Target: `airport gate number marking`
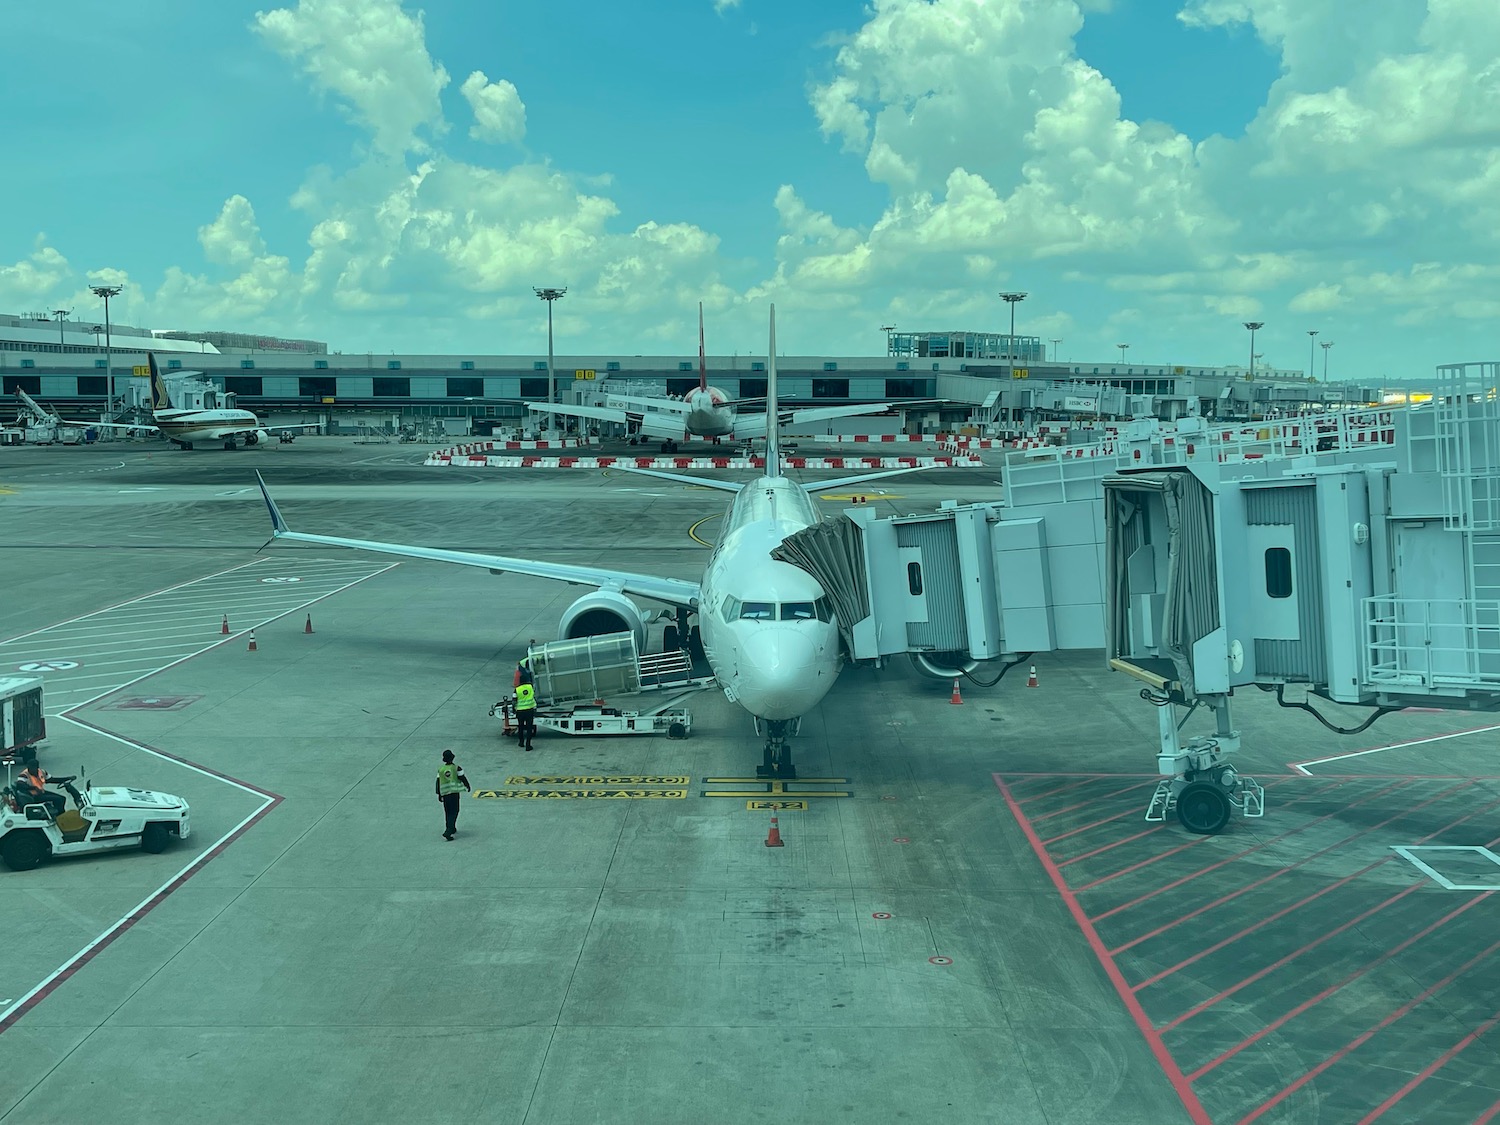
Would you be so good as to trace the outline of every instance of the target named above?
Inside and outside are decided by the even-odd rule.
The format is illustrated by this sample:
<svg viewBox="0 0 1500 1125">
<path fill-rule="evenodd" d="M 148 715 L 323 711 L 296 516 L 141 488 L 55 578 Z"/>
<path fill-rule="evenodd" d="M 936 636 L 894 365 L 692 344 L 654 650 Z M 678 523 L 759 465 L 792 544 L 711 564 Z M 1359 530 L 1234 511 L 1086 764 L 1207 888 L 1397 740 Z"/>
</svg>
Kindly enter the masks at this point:
<svg viewBox="0 0 1500 1125">
<path fill-rule="evenodd" d="M 28 673 L 72 670 L 80 667 L 80 663 L 68 660 L 42 660 L 23 663 L 17 666 L 19 671 Z"/>
<path fill-rule="evenodd" d="M 807 810 L 809 806 L 806 800 L 761 800 L 747 800 L 746 805 L 748 811 L 772 811 Z"/>
<path fill-rule="evenodd" d="M 808 790 L 802 786 L 847 785 L 847 778 L 805 778 L 788 780 L 738 777 L 706 777 L 703 783 L 713 785 L 757 786 L 761 788 L 746 790 L 702 790 L 699 796 L 762 799 L 838 798 L 853 796 L 849 791 Z M 798 785 L 797 789 L 785 788 L 789 785 Z"/>
</svg>

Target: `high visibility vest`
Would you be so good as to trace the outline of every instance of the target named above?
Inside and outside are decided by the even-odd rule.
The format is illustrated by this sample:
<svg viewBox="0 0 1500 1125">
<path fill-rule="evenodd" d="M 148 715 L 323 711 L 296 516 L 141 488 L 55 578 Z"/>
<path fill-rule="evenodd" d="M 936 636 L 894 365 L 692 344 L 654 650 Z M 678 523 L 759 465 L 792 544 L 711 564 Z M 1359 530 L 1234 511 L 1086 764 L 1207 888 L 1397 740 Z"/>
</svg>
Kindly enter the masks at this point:
<svg viewBox="0 0 1500 1125">
<path fill-rule="evenodd" d="M 533 685 L 524 682 L 516 687 L 516 701 L 515 706 L 517 711 L 526 710 L 534 710 L 536 706 L 535 689 Z"/>
<path fill-rule="evenodd" d="M 438 771 L 438 783 L 441 796 L 460 792 L 463 788 L 463 783 L 459 780 L 460 774 L 460 768 L 455 764 L 444 764 Z"/>
</svg>

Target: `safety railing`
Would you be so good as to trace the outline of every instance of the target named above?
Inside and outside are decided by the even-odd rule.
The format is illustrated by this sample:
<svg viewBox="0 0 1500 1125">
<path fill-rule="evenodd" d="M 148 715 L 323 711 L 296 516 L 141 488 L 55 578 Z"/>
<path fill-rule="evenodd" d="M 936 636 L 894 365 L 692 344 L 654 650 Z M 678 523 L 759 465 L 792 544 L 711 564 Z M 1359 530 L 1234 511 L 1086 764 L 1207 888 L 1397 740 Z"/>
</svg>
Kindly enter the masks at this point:
<svg viewBox="0 0 1500 1125">
<path fill-rule="evenodd" d="M 1500 600 L 1456 599 L 1433 600 L 1407 599 L 1383 595 L 1364 599 L 1366 684 L 1416 695 L 1428 691 L 1447 695 L 1475 691 L 1488 695 L 1500 691 Z"/>
</svg>

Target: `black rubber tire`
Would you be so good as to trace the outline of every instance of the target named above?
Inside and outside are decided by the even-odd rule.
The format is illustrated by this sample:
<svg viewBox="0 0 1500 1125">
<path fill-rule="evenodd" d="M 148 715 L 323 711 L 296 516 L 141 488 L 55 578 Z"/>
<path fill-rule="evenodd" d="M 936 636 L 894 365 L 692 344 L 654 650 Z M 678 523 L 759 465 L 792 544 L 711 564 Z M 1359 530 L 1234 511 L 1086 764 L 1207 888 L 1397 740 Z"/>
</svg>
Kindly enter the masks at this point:
<svg viewBox="0 0 1500 1125">
<path fill-rule="evenodd" d="M 1177 796 L 1176 811 L 1178 820 L 1189 832 L 1200 835 L 1216 835 L 1227 826 L 1233 811 L 1228 792 L 1214 781 L 1199 780 L 1188 783 Z"/>
<path fill-rule="evenodd" d="M 667 732 L 670 739 L 680 740 L 688 737 L 688 732 L 686 726 L 678 722 L 674 722 L 670 724 Z"/>
<path fill-rule="evenodd" d="M 670 652 L 677 651 L 680 646 L 680 638 L 679 631 L 676 625 L 668 625 L 664 628 L 663 639 L 663 652 Z"/>
<path fill-rule="evenodd" d="M 34 829 L 17 832 L 13 832 L 0 841 L 0 859 L 13 871 L 31 870 L 41 865 L 51 854 L 51 846 L 44 833 L 39 830 Z"/>
<path fill-rule="evenodd" d="M 700 627 L 695 624 L 689 628 L 687 647 L 690 654 L 697 658 L 702 657 L 704 653 L 701 636 Z"/>
<path fill-rule="evenodd" d="M 168 825 L 158 822 L 145 824 L 141 837 L 141 847 L 146 853 L 157 854 L 164 852 L 170 844 L 173 835 Z"/>
</svg>

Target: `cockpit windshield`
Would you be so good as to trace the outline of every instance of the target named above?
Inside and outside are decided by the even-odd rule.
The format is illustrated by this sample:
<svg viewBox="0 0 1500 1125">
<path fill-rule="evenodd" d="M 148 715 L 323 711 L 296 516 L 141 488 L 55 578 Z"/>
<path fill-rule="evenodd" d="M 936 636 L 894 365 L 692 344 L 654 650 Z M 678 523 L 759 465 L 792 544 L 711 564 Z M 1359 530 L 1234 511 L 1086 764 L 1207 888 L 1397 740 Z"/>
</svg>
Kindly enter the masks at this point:
<svg viewBox="0 0 1500 1125">
<path fill-rule="evenodd" d="M 759 602 L 744 602 L 739 617 L 743 620 L 776 620 L 776 607 L 775 603 Z"/>
<path fill-rule="evenodd" d="M 766 621 L 812 621 L 832 622 L 833 618 L 831 607 L 826 597 L 810 602 L 771 603 L 767 602 L 741 602 L 731 597 L 725 599 L 721 610 L 725 621 L 743 620 Z"/>
</svg>

